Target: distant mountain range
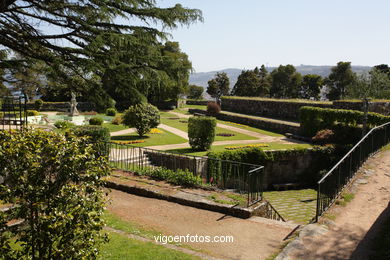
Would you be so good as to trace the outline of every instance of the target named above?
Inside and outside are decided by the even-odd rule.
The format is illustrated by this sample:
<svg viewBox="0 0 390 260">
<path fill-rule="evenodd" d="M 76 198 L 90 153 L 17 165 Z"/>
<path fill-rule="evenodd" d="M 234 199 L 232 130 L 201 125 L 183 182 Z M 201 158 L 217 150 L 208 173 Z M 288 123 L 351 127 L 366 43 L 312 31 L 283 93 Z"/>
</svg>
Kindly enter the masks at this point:
<svg viewBox="0 0 390 260">
<path fill-rule="evenodd" d="M 189 83 L 192 84 L 202 86 L 206 88 L 207 86 L 207 82 L 214 77 L 217 72 L 225 72 L 228 76 L 230 80 L 230 85 L 231 89 L 235 84 L 242 70 L 234 68 L 225 69 L 220 71 L 202 72 L 198 73 L 194 73 L 190 75 Z M 300 66 L 296 66 L 297 71 L 303 75 L 310 74 L 317 74 L 326 77 L 330 74 L 330 71 L 333 66 L 328 66 L 326 65 L 322 66 L 302 65 Z M 352 66 L 353 71 L 359 74 L 369 71 L 372 68 L 368 66 Z M 277 67 L 269 67 L 266 69 L 270 72 Z"/>
</svg>

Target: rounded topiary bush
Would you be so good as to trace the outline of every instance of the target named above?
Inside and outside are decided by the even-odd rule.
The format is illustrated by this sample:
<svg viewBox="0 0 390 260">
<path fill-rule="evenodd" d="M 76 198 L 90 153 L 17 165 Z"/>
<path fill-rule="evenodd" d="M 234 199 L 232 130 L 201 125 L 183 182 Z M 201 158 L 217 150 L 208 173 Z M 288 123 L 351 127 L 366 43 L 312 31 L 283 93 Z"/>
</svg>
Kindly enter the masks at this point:
<svg viewBox="0 0 390 260">
<path fill-rule="evenodd" d="M 192 149 L 196 150 L 200 150 L 204 151 L 209 149 L 215 138 L 216 119 L 211 117 L 206 117 L 202 116 L 200 117 L 197 116 L 189 118 L 188 123 L 188 131 L 189 143 Z"/>
<path fill-rule="evenodd" d="M 60 121 L 56 121 L 54 124 L 55 127 L 59 129 L 67 129 L 75 126 L 76 125 L 68 121 L 62 120 L 58 120 Z"/>
<path fill-rule="evenodd" d="M 89 119 L 89 124 L 92 125 L 96 125 L 101 126 L 103 123 L 104 122 L 102 118 L 98 117 L 93 117 Z"/>
<path fill-rule="evenodd" d="M 44 103 L 43 100 L 39 99 L 37 99 L 36 101 L 35 99 L 34 105 L 36 110 L 39 111 L 42 109 Z"/>
<path fill-rule="evenodd" d="M 27 116 L 38 116 L 39 114 L 39 112 L 35 110 L 27 110 Z"/>
<path fill-rule="evenodd" d="M 109 116 L 115 116 L 117 112 L 115 108 L 108 108 L 106 111 L 106 115 Z"/>
<path fill-rule="evenodd" d="M 220 105 L 215 102 L 208 102 L 207 105 L 207 111 L 208 115 L 215 116 L 219 113 L 220 113 L 221 110 Z"/>
<path fill-rule="evenodd" d="M 156 128 L 160 122 L 160 117 L 158 109 L 154 106 L 150 104 L 146 103 L 142 103 L 129 107 L 129 109 L 124 112 L 123 118 L 123 124 L 127 126 L 136 128 L 138 135 L 142 137 L 149 132 L 152 128 Z"/>
</svg>

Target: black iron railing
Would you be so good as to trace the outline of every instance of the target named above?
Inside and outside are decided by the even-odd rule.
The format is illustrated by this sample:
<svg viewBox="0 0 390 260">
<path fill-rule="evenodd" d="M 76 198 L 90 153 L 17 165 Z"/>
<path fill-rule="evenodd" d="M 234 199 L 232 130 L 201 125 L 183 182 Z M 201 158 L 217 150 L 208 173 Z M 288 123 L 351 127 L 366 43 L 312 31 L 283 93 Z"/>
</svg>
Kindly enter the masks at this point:
<svg viewBox="0 0 390 260">
<path fill-rule="evenodd" d="M 285 222 L 285 220 L 275 208 L 267 201 L 265 202 L 267 203 L 266 210 L 266 218 L 267 218 L 271 219 Z"/>
<path fill-rule="evenodd" d="M 0 130 L 24 129 L 27 125 L 27 115 L 26 98 L 22 97 L 8 96 L 0 99 L 1 110 L 0 113 Z"/>
<path fill-rule="evenodd" d="M 360 167 L 366 160 L 368 157 L 390 142 L 390 122 L 387 123 L 372 129 L 346 154 L 318 183 L 317 198 L 317 205 L 315 221 L 318 221 L 319 217 L 331 206 L 340 195 L 345 186 L 350 182 L 352 178 Z"/>
<path fill-rule="evenodd" d="M 247 194 L 247 205 L 249 206 L 262 199 L 263 185 L 263 174 L 264 168 L 263 166 L 219 159 L 197 156 L 186 155 L 162 151 L 148 148 L 132 146 L 128 144 L 111 143 L 100 149 L 107 151 L 107 147 L 110 147 L 109 155 L 109 159 L 111 166 L 117 169 L 136 172 L 147 169 L 152 169 L 162 167 L 172 170 L 187 170 L 191 172 L 195 175 L 201 177 L 204 183 L 210 184 L 222 189 L 228 189 L 243 194 Z"/>
</svg>

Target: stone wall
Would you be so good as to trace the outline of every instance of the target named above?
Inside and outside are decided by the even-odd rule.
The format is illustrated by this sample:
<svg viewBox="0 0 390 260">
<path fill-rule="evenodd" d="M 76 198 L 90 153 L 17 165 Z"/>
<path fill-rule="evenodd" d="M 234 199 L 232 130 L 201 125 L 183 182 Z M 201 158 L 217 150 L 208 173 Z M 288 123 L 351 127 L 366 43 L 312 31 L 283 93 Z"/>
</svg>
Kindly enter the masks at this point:
<svg viewBox="0 0 390 260">
<path fill-rule="evenodd" d="M 227 111 L 252 115 L 268 117 L 275 118 L 285 119 L 297 121 L 299 120 L 299 109 L 303 106 L 313 106 L 325 108 L 331 108 L 333 104 L 328 103 L 309 101 L 305 102 L 297 101 L 287 101 L 272 99 L 251 99 L 222 97 L 222 110 Z"/>
<path fill-rule="evenodd" d="M 389 116 L 390 114 L 390 102 L 382 101 L 375 101 L 369 103 L 368 111 L 377 113 Z M 364 109 L 363 102 L 359 101 L 334 101 L 333 104 L 333 108 L 337 109 L 341 109 L 356 110 L 363 111 Z"/>
<path fill-rule="evenodd" d="M 291 133 L 297 135 L 300 133 L 300 127 L 294 124 L 289 124 L 289 122 L 284 123 L 275 121 L 263 120 L 245 116 L 246 115 L 234 115 L 222 112 L 221 112 L 215 117 L 218 119 L 232 122 L 251 126 L 257 128 L 274 132 L 282 134 Z M 206 110 L 194 109 L 189 109 L 189 112 L 193 114 L 197 113 L 200 114 L 206 114 Z"/>
<path fill-rule="evenodd" d="M 210 103 L 210 100 L 186 100 L 186 104 L 189 105 L 204 105 L 206 106 L 209 101 Z"/>
</svg>

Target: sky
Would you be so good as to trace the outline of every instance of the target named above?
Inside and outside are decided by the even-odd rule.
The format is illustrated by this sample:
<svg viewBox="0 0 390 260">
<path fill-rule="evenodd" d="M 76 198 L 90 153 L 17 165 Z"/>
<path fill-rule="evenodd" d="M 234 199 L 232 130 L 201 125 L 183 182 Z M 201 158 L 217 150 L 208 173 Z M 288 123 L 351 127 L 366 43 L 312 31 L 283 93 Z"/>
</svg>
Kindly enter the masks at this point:
<svg viewBox="0 0 390 260">
<path fill-rule="evenodd" d="M 284 0 L 182 0 L 159 0 L 159 5 L 165 7 L 179 3 L 186 7 L 199 9 L 203 12 L 204 22 L 199 22 L 188 27 L 184 26 L 170 32 L 174 38 L 170 39 L 179 42 L 182 50 L 188 54 L 196 72 L 214 71 L 228 68 L 251 69 L 262 64 L 269 66 L 277 66 L 281 64 L 306 65 L 334 65 L 340 61 L 350 61 L 354 65 L 365 65 L 390 64 L 390 0 Z"/>
</svg>

